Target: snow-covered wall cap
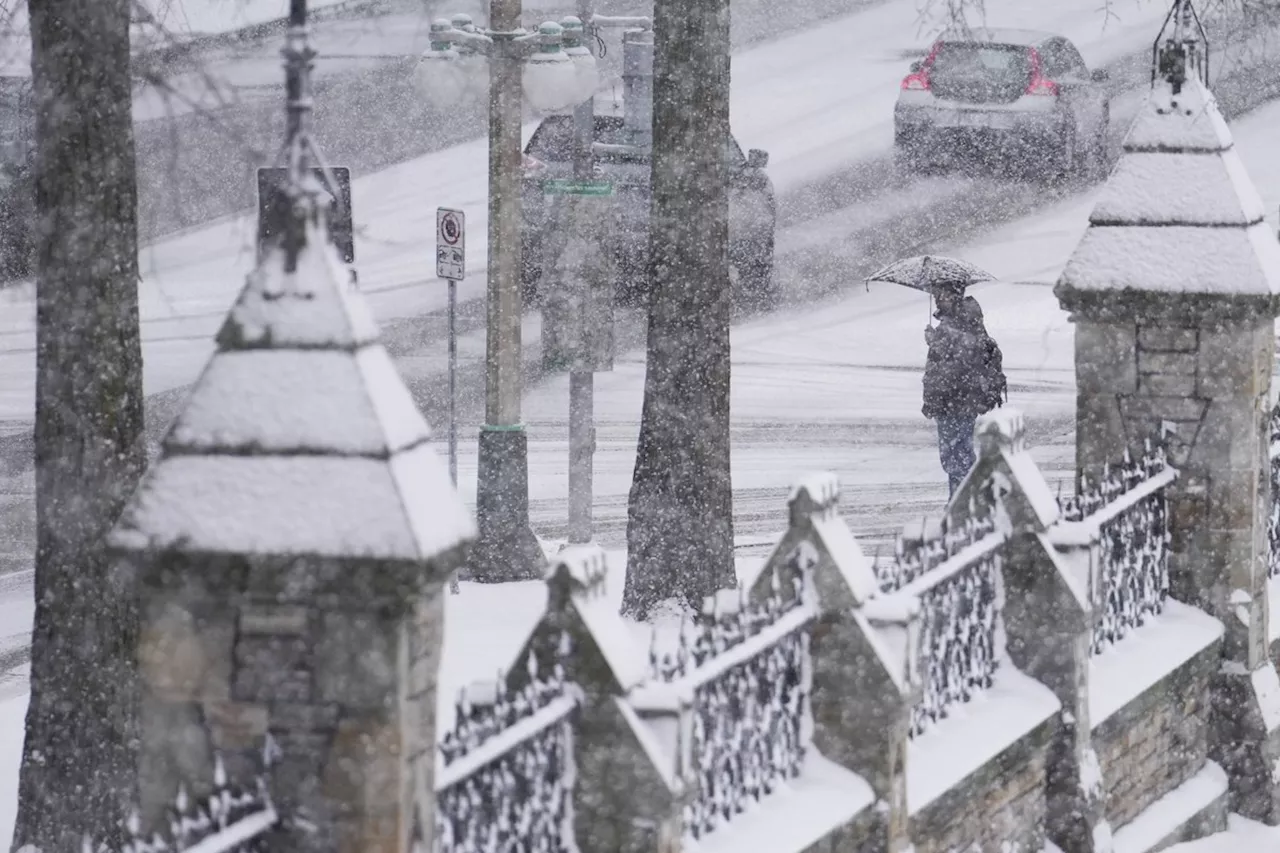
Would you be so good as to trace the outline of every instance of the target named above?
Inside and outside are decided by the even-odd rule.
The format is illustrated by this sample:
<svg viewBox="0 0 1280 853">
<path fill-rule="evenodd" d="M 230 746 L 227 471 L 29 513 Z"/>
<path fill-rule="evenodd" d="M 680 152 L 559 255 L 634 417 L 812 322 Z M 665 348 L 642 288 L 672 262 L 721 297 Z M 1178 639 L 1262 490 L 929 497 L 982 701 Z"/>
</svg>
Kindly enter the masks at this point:
<svg viewBox="0 0 1280 853">
<path fill-rule="evenodd" d="M 354 349 L 377 340 L 377 329 L 367 304 L 350 280 L 350 274 L 326 236 L 327 231 L 322 214 L 306 223 L 306 241 L 298 254 L 295 272 L 287 272 L 285 248 L 278 244 L 268 250 L 261 262 L 248 276 L 246 284 L 217 337 L 218 344 L 224 350 L 258 348 L 308 348 Z"/>
<path fill-rule="evenodd" d="M 307 556 L 424 562 L 452 553 L 475 536 L 474 520 L 453 487 L 447 470 L 431 445 L 423 444 L 384 460 L 361 456 L 291 455 L 169 455 L 154 464 L 126 507 L 108 541 L 113 547 L 131 551 L 174 549 L 186 552 L 270 556 Z"/>
<path fill-rule="evenodd" d="M 1089 220 L 1094 225 L 1153 225 L 1230 226 L 1245 227 L 1263 221 L 1264 205 L 1237 152 L 1229 150 L 1215 153 L 1170 153 L 1140 152 L 1124 154 L 1103 189 Z"/>
<path fill-rule="evenodd" d="M 307 238 L 294 273 L 286 272 L 283 250 L 272 249 L 248 281 L 219 336 L 219 348 L 195 384 L 188 403 L 166 437 L 161 458 L 150 468 L 108 541 L 122 550 L 174 549 L 191 553 L 429 562 L 447 573 L 462 559 L 461 546 L 475 537 L 475 525 L 430 440 L 426 423 L 377 336 L 369 310 L 326 238 L 322 213 L 307 221 Z"/>
<path fill-rule="evenodd" d="M 981 416 L 977 422 L 975 429 L 975 439 L 979 455 L 985 456 L 997 454 L 1003 451 L 1018 453 L 1025 451 L 1025 418 L 1021 411 L 1005 406 L 993 410 Z"/>
<path fill-rule="evenodd" d="M 603 548 L 595 544 L 569 545 L 558 553 L 545 575 L 548 583 L 569 583 L 573 594 L 599 597 L 605 594 L 608 571 L 607 564 L 607 556 Z"/>
<path fill-rule="evenodd" d="M 372 456 L 384 458 L 429 440 L 432 433 L 384 347 L 375 344 L 356 351 L 340 350 L 253 349 L 217 352 L 193 387 L 186 404 L 164 441 L 166 451 L 188 453 L 295 453 Z"/>
<path fill-rule="evenodd" d="M 840 498 L 840 488 L 838 478 L 833 471 L 807 473 L 794 484 L 787 502 L 793 509 L 808 513 L 814 512 L 835 511 L 838 506 Z"/>
<path fill-rule="evenodd" d="M 589 638 L 605 661 L 620 688 L 625 691 L 644 681 L 647 675 L 646 659 L 643 650 L 635 644 L 632 634 L 607 595 L 608 564 L 606 551 L 596 544 L 567 545 L 556 556 L 544 577 L 548 587 L 548 606 L 552 609 L 570 609 L 576 613 Z"/>
<path fill-rule="evenodd" d="M 1280 244 L 1263 222 L 1243 228 L 1229 228 L 1194 226 L 1090 226 L 1066 266 L 1055 291 L 1061 300 L 1073 292 L 1121 292 L 1274 298 L 1280 294 Z"/>
<path fill-rule="evenodd" d="M 1147 101 L 1140 110 L 1123 143 L 1123 152 L 1218 152 L 1230 149 L 1233 144 L 1232 136 L 1213 96 L 1199 79 L 1192 77 L 1185 82 L 1180 93 L 1174 96 L 1171 84 L 1165 80 L 1157 80 Z"/>
</svg>

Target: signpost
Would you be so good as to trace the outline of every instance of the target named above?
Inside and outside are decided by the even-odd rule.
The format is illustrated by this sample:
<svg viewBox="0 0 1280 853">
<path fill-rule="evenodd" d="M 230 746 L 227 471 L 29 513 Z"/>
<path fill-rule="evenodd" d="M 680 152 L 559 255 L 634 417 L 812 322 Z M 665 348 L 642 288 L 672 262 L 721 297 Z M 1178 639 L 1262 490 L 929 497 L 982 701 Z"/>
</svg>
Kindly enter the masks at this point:
<svg viewBox="0 0 1280 853">
<path fill-rule="evenodd" d="M 569 441 L 569 501 L 568 542 L 585 543 L 592 540 L 594 425 L 594 372 L 612 370 L 614 353 L 613 314 L 615 272 L 610 242 L 616 215 L 614 187 L 604 180 L 545 180 L 543 191 L 553 197 L 554 234 L 547 248 L 550 260 L 543 297 L 542 351 L 544 368 L 551 370 L 570 369 Z"/>
<path fill-rule="evenodd" d="M 287 168 L 261 168 L 257 169 L 258 220 L 257 243 L 260 260 L 271 238 L 284 230 L 284 218 L 289 215 L 290 205 L 288 199 L 281 191 L 287 176 Z M 331 167 L 329 171 L 337 185 L 338 197 L 331 200 L 328 213 L 332 239 L 344 262 L 349 265 L 354 264 L 354 249 L 350 170 L 345 167 Z M 322 186 L 326 185 L 323 168 L 314 168 L 310 170 Z"/>
<path fill-rule="evenodd" d="M 436 268 L 437 277 L 448 281 L 448 359 L 449 381 L 449 467 L 451 477 L 456 487 L 457 481 L 456 369 L 457 365 L 456 315 L 456 283 L 465 278 L 465 216 L 463 211 L 440 207 L 437 211 Z"/>
</svg>

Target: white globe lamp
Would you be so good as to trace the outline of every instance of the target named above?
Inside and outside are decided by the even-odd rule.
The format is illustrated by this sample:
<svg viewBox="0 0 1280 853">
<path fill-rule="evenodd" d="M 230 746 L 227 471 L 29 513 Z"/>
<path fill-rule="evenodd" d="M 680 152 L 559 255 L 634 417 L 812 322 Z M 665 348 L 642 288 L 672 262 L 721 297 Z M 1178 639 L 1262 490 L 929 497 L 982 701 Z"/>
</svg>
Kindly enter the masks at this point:
<svg viewBox="0 0 1280 853">
<path fill-rule="evenodd" d="M 582 21 L 575 16 L 566 16 L 560 21 L 563 28 L 563 43 L 564 53 L 569 57 L 575 68 L 578 86 L 578 95 L 575 103 L 581 103 L 593 97 L 599 87 L 599 74 L 596 58 L 584 43 L 585 30 Z"/>
<path fill-rule="evenodd" d="M 417 86 L 427 100 L 436 107 L 444 108 L 455 105 L 466 93 L 468 86 L 466 68 L 461 64 L 459 54 L 444 36 L 453 28 L 445 19 L 437 19 L 430 26 L 431 39 L 429 48 L 422 55 L 415 69 L 415 75 Z"/>
<path fill-rule="evenodd" d="M 562 49 L 560 43 L 564 28 L 553 22 L 546 22 L 539 27 L 539 32 L 545 40 L 534 54 L 526 60 L 523 71 L 524 93 L 528 102 L 535 110 L 545 113 L 559 112 L 574 105 L 580 91 L 577 70 L 572 60 Z"/>
</svg>

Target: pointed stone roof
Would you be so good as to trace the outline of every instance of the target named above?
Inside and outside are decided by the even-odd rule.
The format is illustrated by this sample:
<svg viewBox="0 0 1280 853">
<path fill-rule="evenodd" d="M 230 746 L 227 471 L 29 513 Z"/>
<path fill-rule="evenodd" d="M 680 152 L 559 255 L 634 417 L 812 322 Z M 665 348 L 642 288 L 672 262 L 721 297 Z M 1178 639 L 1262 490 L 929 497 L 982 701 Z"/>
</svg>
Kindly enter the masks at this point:
<svg viewBox="0 0 1280 853">
<path fill-rule="evenodd" d="M 217 350 L 192 389 L 189 400 L 164 440 L 162 455 L 147 474 L 112 535 L 112 544 L 125 549 L 163 548 L 194 552 L 426 561 L 451 551 L 475 536 L 473 522 L 429 440 L 431 432 L 383 346 L 368 308 L 325 236 L 324 224 L 318 215 L 307 223 L 305 246 L 298 253 L 295 272 L 287 272 L 285 249 L 275 246 L 251 274 L 217 338 Z"/>
<path fill-rule="evenodd" d="M 1175 96 L 1169 83 L 1158 80 L 1126 137 L 1121 156 L 1090 217 L 1090 226 L 1063 272 L 1055 292 L 1068 302 L 1073 295 L 1139 293 L 1275 298 L 1280 295 L 1280 246 L 1264 222 L 1264 206 L 1234 147 L 1232 136 L 1210 92 L 1193 76 Z"/>
</svg>

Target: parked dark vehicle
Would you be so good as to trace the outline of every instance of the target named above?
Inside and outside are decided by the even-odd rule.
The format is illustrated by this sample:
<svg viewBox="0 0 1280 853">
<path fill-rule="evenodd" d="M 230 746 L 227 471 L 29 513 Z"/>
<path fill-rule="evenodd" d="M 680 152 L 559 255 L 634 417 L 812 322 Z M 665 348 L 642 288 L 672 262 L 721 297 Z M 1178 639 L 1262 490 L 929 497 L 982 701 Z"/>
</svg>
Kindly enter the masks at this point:
<svg viewBox="0 0 1280 853">
<path fill-rule="evenodd" d="M 946 33 L 936 41 L 927 57 L 914 63 L 902 84 L 895 110 L 895 154 L 900 167 L 909 171 L 923 170 L 967 153 L 996 154 L 1000 159 L 1057 177 L 1105 169 L 1110 112 L 1106 70 L 1089 70 L 1076 47 L 1067 38 L 1034 31 L 991 29 L 977 29 L 961 33 Z"/>
<path fill-rule="evenodd" d="M 730 138 L 725 149 L 730 165 L 729 253 L 736 300 L 754 305 L 771 304 L 778 299 L 773 271 L 776 212 L 775 191 L 766 173 L 767 152 L 753 149 L 745 157 L 736 139 Z M 550 223 L 548 198 L 543 193 L 542 180 L 571 177 L 575 135 L 572 115 L 556 115 L 546 118 L 535 131 L 525 149 L 526 170 L 522 201 L 522 280 L 527 303 L 536 299 L 545 262 L 542 250 Z M 647 276 L 650 165 L 648 157 L 608 155 L 595 158 L 597 179 L 611 181 L 619 198 L 618 246 L 619 294 L 625 301 L 642 297 Z M 623 145 L 628 141 L 619 104 L 596 108 L 595 142 Z"/>
</svg>

